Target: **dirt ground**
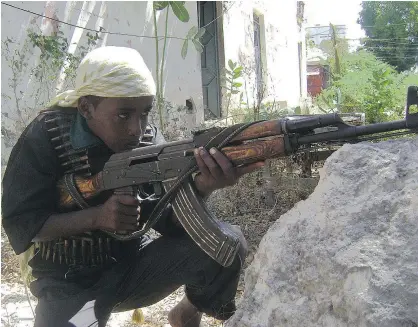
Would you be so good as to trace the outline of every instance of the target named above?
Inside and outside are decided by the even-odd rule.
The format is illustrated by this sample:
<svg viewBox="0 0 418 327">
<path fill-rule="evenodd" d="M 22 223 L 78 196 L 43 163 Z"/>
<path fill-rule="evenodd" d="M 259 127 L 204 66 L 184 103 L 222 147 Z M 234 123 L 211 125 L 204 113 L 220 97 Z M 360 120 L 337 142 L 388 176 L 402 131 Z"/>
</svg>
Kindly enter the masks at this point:
<svg viewBox="0 0 418 327">
<path fill-rule="evenodd" d="M 265 172 L 259 172 L 248 175 L 241 179 L 237 185 L 215 192 L 208 200 L 207 205 L 217 218 L 240 226 L 247 240 L 249 247 L 249 253 L 245 263 L 244 270 L 251 262 L 262 238 L 270 226 L 284 213 L 290 209 L 298 202 L 307 198 L 314 189 L 318 180 L 318 176 L 315 172 L 312 178 L 299 178 L 297 174 L 287 171 L 281 162 L 272 162 L 271 177 L 267 178 L 271 183 L 270 191 L 266 190 L 266 179 Z M 13 253 L 2 228 L 1 241 L 1 314 L 2 326 L 9 327 L 25 327 L 33 326 L 33 316 L 23 284 L 21 283 L 18 259 Z M 184 293 L 181 288 L 168 297 L 158 303 L 143 309 L 145 321 L 141 326 L 148 327 L 169 327 L 167 320 L 168 311 L 181 299 Z M 113 314 L 108 324 L 111 327 L 123 327 L 138 326 L 131 322 L 132 311 L 123 313 Z M 210 327 L 216 327 L 223 326 L 221 322 L 209 317 L 204 317 L 202 326 Z M 242 272 L 237 294 L 237 303 L 244 291 L 244 272 Z M 36 299 L 29 295 L 33 308 L 36 304 Z"/>
</svg>

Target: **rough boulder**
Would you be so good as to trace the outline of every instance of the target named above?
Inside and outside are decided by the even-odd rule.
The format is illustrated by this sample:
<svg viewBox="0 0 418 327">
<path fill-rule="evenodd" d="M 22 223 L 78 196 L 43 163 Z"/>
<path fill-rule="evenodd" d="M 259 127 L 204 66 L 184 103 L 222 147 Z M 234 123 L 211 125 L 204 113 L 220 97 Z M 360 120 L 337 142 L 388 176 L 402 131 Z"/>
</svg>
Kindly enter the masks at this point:
<svg viewBox="0 0 418 327">
<path fill-rule="evenodd" d="M 345 145 L 329 158 L 322 169 L 319 184 L 308 199 L 299 203 L 274 223 L 262 240 L 252 263 L 245 273 L 245 292 L 235 315 L 226 323 L 225 327 L 276 327 L 280 326 L 363 327 L 418 327 L 418 137 L 374 143 L 362 143 L 354 145 Z"/>
</svg>

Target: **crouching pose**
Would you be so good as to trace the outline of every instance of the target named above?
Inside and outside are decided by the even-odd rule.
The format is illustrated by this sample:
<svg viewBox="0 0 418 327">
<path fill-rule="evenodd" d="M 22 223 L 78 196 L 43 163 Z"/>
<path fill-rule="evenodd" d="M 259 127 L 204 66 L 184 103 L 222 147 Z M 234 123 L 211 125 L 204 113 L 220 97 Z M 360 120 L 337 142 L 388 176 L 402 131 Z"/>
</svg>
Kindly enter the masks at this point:
<svg viewBox="0 0 418 327">
<path fill-rule="evenodd" d="M 198 327 L 203 313 L 221 320 L 227 320 L 235 311 L 234 301 L 240 272 L 246 253 L 246 243 L 241 231 L 241 248 L 232 264 L 227 267 L 221 266 L 201 250 L 191 239 L 178 222 L 170 205 L 154 228 L 162 235 L 154 240 L 146 236 L 130 241 L 119 241 L 103 232 L 136 231 L 139 223 L 145 223 L 155 204 L 140 204 L 135 197 L 104 192 L 100 196 L 86 201 L 85 207 L 64 211 L 58 208 L 57 182 L 67 173 L 83 176 L 98 173 L 112 154 L 137 147 L 140 140 L 155 144 L 165 142 L 159 130 L 148 122 L 148 115 L 153 106 L 156 91 L 152 76 L 139 53 L 133 49 L 120 47 L 103 47 L 91 51 L 82 61 L 77 71 L 76 88 L 59 94 L 30 124 L 21 135 L 10 156 L 3 181 L 2 212 L 3 225 L 16 255 L 34 248 L 34 253 L 29 262 L 34 280 L 29 286 L 37 301 L 35 327 L 82 326 L 105 326 L 111 313 L 149 306 L 163 299 L 184 284 L 185 296 L 169 313 L 168 319 L 172 327 Z M 237 168 L 220 152 L 197 149 L 195 156 L 199 169 L 194 181 L 197 192 L 206 197 L 213 191 L 236 183 L 239 177 L 261 167 L 263 162 Z"/>
</svg>

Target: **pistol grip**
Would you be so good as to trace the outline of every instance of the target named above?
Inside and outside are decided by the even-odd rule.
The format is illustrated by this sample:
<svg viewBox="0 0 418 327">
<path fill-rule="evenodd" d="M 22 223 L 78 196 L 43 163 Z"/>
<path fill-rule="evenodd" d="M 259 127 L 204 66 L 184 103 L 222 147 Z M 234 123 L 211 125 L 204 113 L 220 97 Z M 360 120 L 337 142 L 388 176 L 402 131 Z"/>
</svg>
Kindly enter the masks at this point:
<svg viewBox="0 0 418 327">
<path fill-rule="evenodd" d="M 136 195 L 135 188 L 132 186 L 127 186 L 125 187 L 119 188 L 114 190 L 114 194 L 117 195 L 128 195 L 136 197 L 134 196 Z M 129 233 L 128 231 L 123 230 L 116 232 L 121 235 L 128 235 Z"/>
</svg>

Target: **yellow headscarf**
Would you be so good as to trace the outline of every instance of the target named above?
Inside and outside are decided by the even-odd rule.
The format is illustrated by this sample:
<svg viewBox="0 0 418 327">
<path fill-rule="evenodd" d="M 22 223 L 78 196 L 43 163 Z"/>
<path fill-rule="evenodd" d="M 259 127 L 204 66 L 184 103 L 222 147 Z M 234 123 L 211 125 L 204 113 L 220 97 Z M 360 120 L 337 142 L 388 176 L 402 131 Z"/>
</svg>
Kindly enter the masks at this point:
<svg viewBox="0 0 418 327">
<path fill-rule="evenodd" d="M 139 52 L 131 48 L 111 46 L 105 46 L 93 50 L 84 57 L 79 66 L 76 73 L 75 90 L 68 90 L 57 95 L 49 104 L 49 106 L 72 107 L 76 107 L 78 99 L 83 96 L 92 95 L 102 97 L 129 97 L 152 96 L 156 96 L 156 89 L 154 80 L 151 73 Z"/>
</svg>

